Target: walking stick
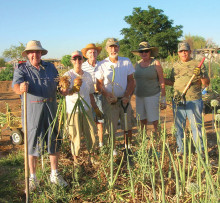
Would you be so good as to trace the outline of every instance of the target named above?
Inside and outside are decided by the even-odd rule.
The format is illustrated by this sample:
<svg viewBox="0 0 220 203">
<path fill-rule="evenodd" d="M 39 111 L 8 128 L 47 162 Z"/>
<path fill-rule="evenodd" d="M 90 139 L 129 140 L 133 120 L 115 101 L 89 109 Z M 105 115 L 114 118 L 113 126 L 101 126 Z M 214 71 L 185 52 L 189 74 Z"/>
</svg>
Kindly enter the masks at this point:
<svg viewBox="0 0 220 203">
<path fill-rule="evenodd" d="M 24 152 L 25 158 L 24 156 L 25 160 L 25 180 L 26 196 L 26 202 L 28 203 L 29 201 L 29 177 L 28 160 L 28 148 L 27 131 L 27 92 L 24 92 L 23 95 L 24 107 L 23 105 L 24 109 Z"/>
</svg>

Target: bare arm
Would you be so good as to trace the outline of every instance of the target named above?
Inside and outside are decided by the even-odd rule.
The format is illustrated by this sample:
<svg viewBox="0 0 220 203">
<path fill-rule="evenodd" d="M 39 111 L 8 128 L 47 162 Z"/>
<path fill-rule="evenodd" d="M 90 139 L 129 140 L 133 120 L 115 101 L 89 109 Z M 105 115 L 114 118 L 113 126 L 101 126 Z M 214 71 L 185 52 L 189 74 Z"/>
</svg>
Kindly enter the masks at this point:
<svg viewBox="0 0 220 203">
<path fill-rule="evenodd" d="M 104 82 L 103 79 L 99 80 L 97 78 L 97 87 L 98 91 L 102 93 L 102 95 L 106 97 L 106 98 L 113 95 L 111 94 L 113 93 L 111 93 L 107 91 L 106 90 L 104 86 Z"/>
<path fill-rule="evenodd" d="M 14 85 L 13 90 L 16 94 L 22 95 L 23 93 L 28 91 L 28 83 L 26 82 L 22 82 L 24 83 L 16 84 Z"/>
<path fill-rule="evenodd" d="M 209 86 L 210 83 L 210 79 L 208 78 L 201 78 L 202 85 L 206 87 Z"/>
<path fill-rule="evenodd" d="M 156 69 L 159 80 L 159 81 L 161 88 L 161 96 L 166 96 L 165 87 L 165 82 L 163 74 L 163 70 L 159 62 L 160 61 L 156 61 Z"/>
<path fill-rule="evenodd" d="M 127 77 L 127 86 L 124 96 L 125 97 L 129 98 L 133 93 L 135 88 L 135 83 L 134 79 L 133 74 L 129 75 Z"/>
</svg>

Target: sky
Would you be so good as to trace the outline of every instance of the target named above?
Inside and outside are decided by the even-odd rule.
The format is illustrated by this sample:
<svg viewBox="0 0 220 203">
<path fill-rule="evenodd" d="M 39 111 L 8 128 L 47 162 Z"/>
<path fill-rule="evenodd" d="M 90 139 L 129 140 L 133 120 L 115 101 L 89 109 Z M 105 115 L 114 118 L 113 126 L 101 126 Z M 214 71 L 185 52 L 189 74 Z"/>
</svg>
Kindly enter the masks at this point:
<svg viewBox="0 0 220 203">
<path fill-rule="evenodd" d="M 65 55 L 70 54 L 75 50 L 80 50 L 90 43 L 100 43 L 105 39 L 111 37 L 119 39 L 123 39 L 123 35 L 119 34 L 122 29 L 130 26 L 124 20 L 124 16 L 132 15 L 133 8 L 138 7 L 147 10 L 149 5 L 157 9 L 163 10 L 163 14 L 168 16 L 169 20 L 173 20 L 173 26 L 179 25 L 183 25 L 183 35 L 197 35 L 211 40 L 220 46 L 220 35 L 219 16 L 220 0 L 168 0 L 78 0 L 80 1 L 72 0 L 0 0 L 0 58 L 4 50 L 9 48 L 13 45 L 18 47 L 20 42 L 24 44 L 31 40 L 39 40 L 44 48 L 48 50 L 48 54 L 43 58 L 53 58 L 60 59 Z"/>
</svg>

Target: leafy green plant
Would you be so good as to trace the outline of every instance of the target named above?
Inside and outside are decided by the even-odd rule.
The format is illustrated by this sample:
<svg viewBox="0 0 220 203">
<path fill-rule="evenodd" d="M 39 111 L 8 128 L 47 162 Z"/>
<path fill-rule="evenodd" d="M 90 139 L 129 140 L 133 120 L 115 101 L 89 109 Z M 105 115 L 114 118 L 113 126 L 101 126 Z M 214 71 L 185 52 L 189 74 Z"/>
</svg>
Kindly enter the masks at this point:
<svg viewBox="0 0 220 203">
<path fill-rule="evenodd" d="M 0 72 L 0 81 L 11 81 L 13 78 L 13 74 L 14 70 L 12 66 L 11 65 L 7 65 L 6 69 L 1 71 Z"/>
</svg>

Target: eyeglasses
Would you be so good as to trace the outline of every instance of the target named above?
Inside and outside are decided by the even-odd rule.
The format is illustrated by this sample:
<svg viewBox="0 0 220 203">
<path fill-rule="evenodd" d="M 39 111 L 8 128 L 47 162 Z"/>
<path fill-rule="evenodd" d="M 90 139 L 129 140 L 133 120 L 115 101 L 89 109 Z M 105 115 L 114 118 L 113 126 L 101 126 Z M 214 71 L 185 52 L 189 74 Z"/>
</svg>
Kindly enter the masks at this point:
<svg viewBox="0 0 220 203">
<path fill-rule="evenodd" d="M 147 53 L 151 50 L 140 50 L 139 53 Z"/>
<path fill-rule="evenodd" d="M 79 61 L 82 60 L 82 57 L 78 56 L 74 57 L 71 59 L 75 61 L 78 59 Z"/>
</svg>

